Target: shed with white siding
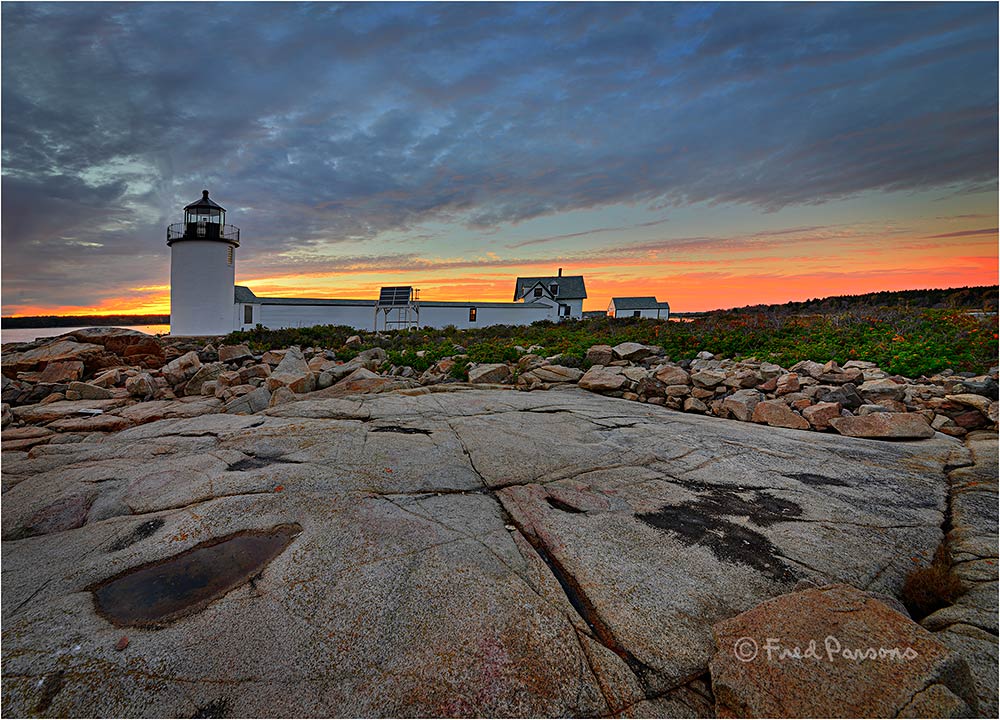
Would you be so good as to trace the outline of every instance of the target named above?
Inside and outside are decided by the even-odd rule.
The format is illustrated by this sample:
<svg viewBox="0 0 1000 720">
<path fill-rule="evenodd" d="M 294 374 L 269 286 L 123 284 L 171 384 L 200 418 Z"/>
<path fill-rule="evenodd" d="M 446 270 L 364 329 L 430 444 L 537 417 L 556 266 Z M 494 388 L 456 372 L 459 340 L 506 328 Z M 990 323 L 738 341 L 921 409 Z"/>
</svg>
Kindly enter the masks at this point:
<svg viewBox="0 0 1000 720">
<path fill-rule="evenodd" d="M 628 297 L 612 298 L 608 308 L 607 315 L 614 318 L 633 317 L 664 319 L 668 319 L 670 309 L 668 301 L 658 302 L 655 297 L 649 296 L 645 297 Z"/>
</svg>

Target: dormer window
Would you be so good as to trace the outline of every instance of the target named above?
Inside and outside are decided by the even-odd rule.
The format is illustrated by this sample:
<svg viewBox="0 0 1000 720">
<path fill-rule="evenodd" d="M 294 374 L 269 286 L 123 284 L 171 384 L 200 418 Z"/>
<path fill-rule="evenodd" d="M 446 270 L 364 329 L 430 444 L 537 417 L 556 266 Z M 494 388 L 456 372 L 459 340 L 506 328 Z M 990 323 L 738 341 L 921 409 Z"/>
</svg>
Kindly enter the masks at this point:
<svg viewBox="0 0 1000 720">
<path fill-rule="evenodd" d="M 554 283 L 552 283 L 549 287 L 549 291 L 552 296 L 556 296 L 558 293 L 558 284 Z"/>
<path fill-rule="evenodd" d="M 543 288 L 537 286 L 534 290 L 533 296 L 537 298 L 538 298 L 542 297 L 543 293 Z"/>
</svg>

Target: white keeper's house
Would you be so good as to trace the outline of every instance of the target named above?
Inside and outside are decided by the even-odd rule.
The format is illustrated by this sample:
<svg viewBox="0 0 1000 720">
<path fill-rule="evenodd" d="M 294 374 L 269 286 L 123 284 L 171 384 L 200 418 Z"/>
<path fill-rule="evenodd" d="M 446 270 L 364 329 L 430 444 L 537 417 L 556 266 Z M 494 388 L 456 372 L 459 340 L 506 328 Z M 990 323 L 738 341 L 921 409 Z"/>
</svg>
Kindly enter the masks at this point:
<svg viewBox="0 0 1000 720">
<path fill-rule="evenodd" d="M 226 210 L 210 199 L 206 189 L 201 198 L 184 208 L 184 222 L 168 226 L 167 243 L 171 250 L 170 291 L 170 327 L 172 335 L 217 335 L 254 328 L 257 324 L 272 329 L 328 324 L 349 326 L 359 330 L 373 330 L 454 326 L 458 328 L 472 328 L 499 324 L 527 325 L 540 320 L 558 320 L 583 317 L 582 304 L 587 295 L 583 276 L 563 276 L 561 267 L 554 277 L 517 277 L 512 302 L 450 302 L 421 299 L 412 287 L 382 287 L 378 300 L 258 297 L 247 287 L 234 284 L 237 251 L 240 245 L 240 229 L 225 222 Z"/>
</svg>

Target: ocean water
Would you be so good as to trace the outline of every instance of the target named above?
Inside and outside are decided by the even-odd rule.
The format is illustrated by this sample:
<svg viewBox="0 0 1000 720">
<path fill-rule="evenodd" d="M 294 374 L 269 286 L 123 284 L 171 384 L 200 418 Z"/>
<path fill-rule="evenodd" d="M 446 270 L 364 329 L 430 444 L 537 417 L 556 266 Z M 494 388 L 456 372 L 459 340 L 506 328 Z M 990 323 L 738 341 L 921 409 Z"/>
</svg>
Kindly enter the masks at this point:
<svg viewBox="0 0 1000 720">
<path fill-rule="evenodd" d="M 81 326 L 79 327 L 19 328 L 15 329 L 0 328 L 0 342 L 4 343 L 19 342 L 29 342 L 42 337 L 53 337 L 92 326 Z M 165 324 L 155 325 L 121 326 L 130 329 L 139 331 L 150 335 L 165 334 L 169 332 L 169 325 Z"/>
</svg>

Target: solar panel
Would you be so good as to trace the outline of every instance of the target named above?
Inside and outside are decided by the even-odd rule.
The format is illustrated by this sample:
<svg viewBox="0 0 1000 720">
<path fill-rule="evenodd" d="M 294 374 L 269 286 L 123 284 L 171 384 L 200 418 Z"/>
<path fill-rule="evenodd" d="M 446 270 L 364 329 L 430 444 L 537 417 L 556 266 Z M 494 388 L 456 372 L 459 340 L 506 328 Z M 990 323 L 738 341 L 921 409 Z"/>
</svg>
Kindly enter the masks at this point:
<svg viewBox="0 0 1000 720">
<path fill-rule="evenodd" d="M 397 287 L 381 287 L 380 294 L 378 302 L 378 306 L 382 307 L 387 306 L 391 307 L 408 305 L 412 296 L 412 286 L 401 286 Z"/>
</svg>

